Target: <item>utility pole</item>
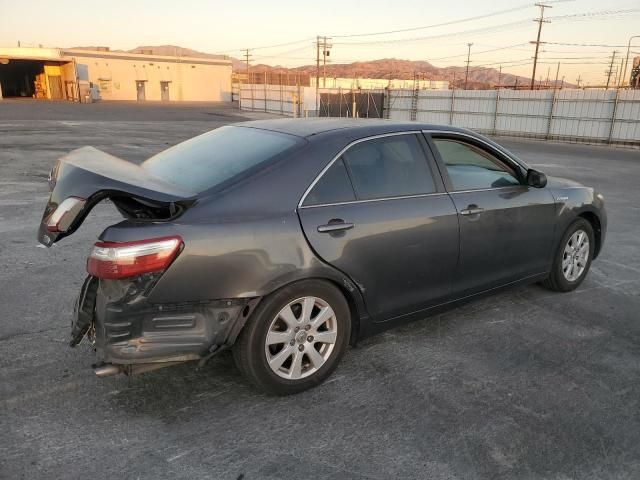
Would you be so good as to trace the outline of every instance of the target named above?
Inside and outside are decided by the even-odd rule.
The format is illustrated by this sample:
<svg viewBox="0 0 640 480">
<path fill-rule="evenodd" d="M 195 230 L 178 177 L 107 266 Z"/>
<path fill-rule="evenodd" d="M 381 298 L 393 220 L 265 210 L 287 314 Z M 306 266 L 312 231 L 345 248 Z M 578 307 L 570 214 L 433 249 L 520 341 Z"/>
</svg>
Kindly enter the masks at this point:
<svg viewBox="0 0 640 480">
<path fill-rule="evenodd" d="M 316 41 L 316 99 L 315 103 L 316 109 L 318 115 L 318 101 L 319 89 L 320 67 L 320 37 L 318 34 Z"/>
<path fill-rule="evenodd" d="M 626 54 L 624 68 L 622 76 L 623 80 L 622 82 L 622 86 L 624 86 L 624 82 L 627 82 L 626 75 L 628 62 L 630 51 L 632 40 L 635 38 L 640 38 L 640 35 L 634 35 L 629 38 L 627 51 Z"/>
<path fill-rule="evenodd" d="M 581 76 L 580 74 L 576 80 L 577 84 L 576 83 L 577 88 L 580 88 L 580 83 L 582 79 L 581 80 Z"/>
<path fill-rule="evenodd" d="M 327 57 L 330 56 L 330 48 L 333 46 L 327 43 L 327 38 L 325 35 L 323 38 L 323 47 L 322 51 L 323 55 L 323 88 L 326 88 L 326 69 Z"/>
<path fill-rule="evenodd" d="M 502 69 L 502 65 L 500 65 L 499 68 L 498 84 L 497 86 L 499 90 L 500 88 L 501 83 Z"/>
<path fill-rule="evenodd" d="M 538 22 L 538 27 L 537 40 L 529 42 L 536 44 L 535 50 L 532 76 L 531 81 L 531 85 L 530 89 L 533 90 L 534 89 L 537 64 L 539 48 L 540 44 L 545 42 L 540 41 L 542 25 L 544 23 L 550 23 L 550 21 L 544 19 L 544 8 L 552 8 L 552 6 L 541 3 L 534 4 L 539 7 L 541 11 L 539 19 L 534 19 L 534 21 Z"/>
<path fill-rule="evenodd" d="M 545 85 L 546 86 L 548 87 L 550 78 L 550 67 L 549 65 L 547 74 L 546 78 Z"/>
<path fill-rule="evenodd" d="M 250 49 L 246 48 L 248 49 L 244 49 L 245 54 L 244 54 L 246 65 L 246 71 L 247 79 L 247 83 L 249 83 L 250 58 Z"/>
<path fill-rule="evenodd" d="M 610 84 L 611 76 L 614 72 L 613 67 L 615 61 L 615 57 L 618 50 L 614 50 L 611 57 L 611 62 L 609 68 L 605 73 L 607 74 L 607 81 L 605 89 L 607 90 L 608 89 Z"/>
<path fill-rule="evenodd" d="M 622 74 L 623 69 L 624 65 L 624 59 L 621 59 L 620 69 L 617 72 L 617 81 L 618 88 L 621 86 Z"/>
<path fill-rule="evenodd" d="M 554 89 L 557 89 L 557 84 L 559 75 L 560 63 L 561 62 L 558 62 L 555 79 L 554 84 Z"/>
<path fill-rule="evenodd" d="M 468 78 L 470 59 L 470 54 L 471 46 L 474 44 L 472 43 L 467 43 L 468 47 L 468 53 L 466 65 L 466 70 L 465 77 L 464 88 L 466 91 L 467 87 Z"/>
</svg>

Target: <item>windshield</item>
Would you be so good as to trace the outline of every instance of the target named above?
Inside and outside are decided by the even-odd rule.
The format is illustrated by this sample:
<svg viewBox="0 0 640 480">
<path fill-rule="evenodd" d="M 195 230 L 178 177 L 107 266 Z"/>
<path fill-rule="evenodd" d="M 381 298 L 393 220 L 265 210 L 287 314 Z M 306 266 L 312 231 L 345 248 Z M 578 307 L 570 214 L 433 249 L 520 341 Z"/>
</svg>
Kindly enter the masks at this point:
<svg viewBox="0 0 640 480">
<path fill-rule="evenodd" d="M 278 155 L 292 148 L 302 140 L 290 135 L 259 129 L 242 127 L 224 126 L 174 146 L 152 157 L 143 163 L 142 167 L 154 175 L 190 191 L 199 193 L 228 181 L 250 170 L 264 165 Z"/>
</svg>

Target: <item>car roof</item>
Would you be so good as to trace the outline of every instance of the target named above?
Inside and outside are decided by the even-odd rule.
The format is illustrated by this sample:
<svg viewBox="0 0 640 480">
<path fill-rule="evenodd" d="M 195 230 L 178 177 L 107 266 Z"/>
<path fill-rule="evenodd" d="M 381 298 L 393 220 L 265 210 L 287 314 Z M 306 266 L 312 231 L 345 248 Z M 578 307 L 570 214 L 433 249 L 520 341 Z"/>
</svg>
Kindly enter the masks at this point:
<svg viewBox="0 0 640 480">
<path fill-rule="evenodd" d="M 236 123 L 236 126 L 256 128 L 288 134 L 306 138 L 323 133 L 348 130 L 363 136 L 413 130 L 441 130 L 471 133 L 464 129 L 448 126 L 429 124 L 412 121 L 401 121 L 385 119 L 339 118 L 288 118 L 286 119 L 276 119 L 260 120 Z"/>
</svg>

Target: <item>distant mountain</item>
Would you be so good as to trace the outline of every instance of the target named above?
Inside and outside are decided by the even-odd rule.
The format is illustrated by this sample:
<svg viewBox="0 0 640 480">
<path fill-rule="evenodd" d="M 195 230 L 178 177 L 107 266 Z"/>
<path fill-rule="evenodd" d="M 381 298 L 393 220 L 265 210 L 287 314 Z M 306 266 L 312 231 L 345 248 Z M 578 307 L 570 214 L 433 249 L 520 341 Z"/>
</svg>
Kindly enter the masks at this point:
<svg viewBox="0 0 640 480">
<path fill-rule="evenodd" d="M 416 74 L 419 79 L 434 80 L 447 80 L 457 88 L 463 88 L 466 68 L 462 66 L 437 67 L 426 61 L 415 61 L 390 58 L 383 59 L 345 64 L 332 64 L 326 66 L 327 77 L 368 78 L 384 78 L 411 80 Z M 531 78 L 505 73 L 500 73 L 498 69 L 492 68 L 481 68 L 470 66 L 467 89 L 491 89 L 499 83 L 504 86 L 521 85 L 530 85 Z M 273 67 L 265 65 L 251 66 L 252 71 L 259 73 L 266 71 L 270 73 L 287 72 L 313 76 L 316 76 L 316 65 L 307 65 L 288 69 L 281 67 Z M 246 68 L 243 63 L 237 71 L 244 72 Z M 568 88 L 575 86 L 565 82 L 564 86 Z M 551 87 L 555 82 L 549 81 Z"/>
<path fill-rule="evenodd" d="M 345 64 L 330 64 L 326 66 L 327 77 L 387 78 L 411 80 L 416 74 L 420 79 L 435 80 L 447 80 L 458 89 L 464 85 L 465 66 L 436 67 L 427 61 L 415 61 L 392 58 L 383 59 Z M 494 68 L 481 68 L 470 66 L 467 88 L 472 89 L 480 89 L 493 88 L 499 81 L 503 85 L 525 85 L 530 83 L 530 78 L 500 72 Z M 246 63 L 239 59 L 222 55 L 212 54 L 172 45 L 161 45 L 159 46 L 140 46 L 128 51 L 130 53 L 150 53 L 155 55 L 192 57 L 199 58 L 229 58 L 232 62 L 232 68 L 234 72 L 244 73 L 246 69 Z M 259 73 L 288 73 L 312 76 L 316 76 L 316 65 L 307 65 L 291 68 L 259 64 L 251 66 L 251 71 Z M 574 84 L 564 83 L 565 87 L 572 88 Z M 79 47 L 77 48 L 96 49 L 96 47 Z"/>
</svg>

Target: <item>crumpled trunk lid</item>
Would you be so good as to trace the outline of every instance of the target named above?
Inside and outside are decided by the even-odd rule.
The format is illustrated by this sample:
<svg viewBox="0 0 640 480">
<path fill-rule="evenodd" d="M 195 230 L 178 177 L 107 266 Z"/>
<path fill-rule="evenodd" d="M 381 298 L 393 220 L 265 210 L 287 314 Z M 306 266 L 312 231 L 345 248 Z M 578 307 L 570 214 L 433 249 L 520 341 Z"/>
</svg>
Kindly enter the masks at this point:
<svg viewBox="0 0 640 480">
<path fill-rule="evenodd" d="M 103 199 L 110 198 L 118 209 L 125 217 L 143 220 L 164 220 L 173 219 L 195 202 L 196 194 L 185 190 L 153 175 L 140 166 L 111 155 L 92 147 L 82 147 L 59 159 L 49 176 L 50 197 L 44 211 L 38 234 L 38 241 L 47 247 L 76 231 L 92 208 Z M 51 225 L 58 218 L 64 218 L 56 227 Z"/>
</svg>

